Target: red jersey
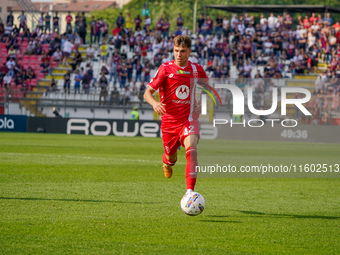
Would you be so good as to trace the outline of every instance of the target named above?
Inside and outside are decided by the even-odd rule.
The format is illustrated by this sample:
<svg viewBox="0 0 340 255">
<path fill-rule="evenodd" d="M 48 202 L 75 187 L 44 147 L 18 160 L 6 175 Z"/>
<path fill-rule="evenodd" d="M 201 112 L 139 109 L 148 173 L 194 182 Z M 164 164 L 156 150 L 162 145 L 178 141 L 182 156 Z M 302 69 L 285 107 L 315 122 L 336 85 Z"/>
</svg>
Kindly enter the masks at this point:
<svg viewBox="0 0 340 255">
<path fill-rule="evenodd" d="M 203 78 L 206 83 L 208 78 L 201 65 L 189 61 L 187 66 L 183 68 L 175 64 L 175 60 L 164 63 L 160 66 L 148 85 L 155 90 L 159 89 L 161 103 L 165 104 L 165 108 L 166 112 L 162 115 L 162 129 L 166 130 L 167 129 L 171 130 L 175 126 L 179 126 L 188 121 L 192 121 L 192 116 L 194 109 L 196 85 L 193 78 Z"/>
<path fill-rule="evenodd" d="M 67 14 L 66 19 L 67 24 L 70 24 L 73 19 L 74 18 L 70 15 L 68 15 Z"/>
</svg>

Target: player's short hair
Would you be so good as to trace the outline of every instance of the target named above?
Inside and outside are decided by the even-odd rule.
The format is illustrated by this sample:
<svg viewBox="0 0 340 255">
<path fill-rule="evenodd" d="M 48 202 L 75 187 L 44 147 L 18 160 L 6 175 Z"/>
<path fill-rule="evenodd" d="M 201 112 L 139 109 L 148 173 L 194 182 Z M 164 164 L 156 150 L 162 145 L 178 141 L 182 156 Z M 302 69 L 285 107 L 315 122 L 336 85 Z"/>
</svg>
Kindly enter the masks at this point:
<svg viewBox="0 0 340 255">
<path fill-rule="evenodd" d="M 180 36 L 176 36 L 174 40 L 174 46 L 178 47 L 183 46 L 181 47 L 186 47 L 190 49 L 191 49 L 191 40 L 190 36 L 184 35 L 178 35 Z"/>
</svg>

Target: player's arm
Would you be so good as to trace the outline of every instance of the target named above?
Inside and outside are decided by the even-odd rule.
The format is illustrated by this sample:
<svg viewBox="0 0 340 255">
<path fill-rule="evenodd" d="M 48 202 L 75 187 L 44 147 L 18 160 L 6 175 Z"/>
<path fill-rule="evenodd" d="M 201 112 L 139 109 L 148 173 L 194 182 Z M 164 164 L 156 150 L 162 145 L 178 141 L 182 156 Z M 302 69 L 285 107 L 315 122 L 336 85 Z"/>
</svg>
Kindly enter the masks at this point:
<svg viewBox="0 0 340 255">
<path fill-rule="evenodd" d="M 166 110 L 165 109 L 165 104 L 162 103 L 155 100 L 153 96 L 153 94 L 156 90 L 150 87 L 148 87 L 145 92 L 144 95 L 144 99 L 153 107 L 154 111 L 158 114 L 164 114 Z"/>
</svg>

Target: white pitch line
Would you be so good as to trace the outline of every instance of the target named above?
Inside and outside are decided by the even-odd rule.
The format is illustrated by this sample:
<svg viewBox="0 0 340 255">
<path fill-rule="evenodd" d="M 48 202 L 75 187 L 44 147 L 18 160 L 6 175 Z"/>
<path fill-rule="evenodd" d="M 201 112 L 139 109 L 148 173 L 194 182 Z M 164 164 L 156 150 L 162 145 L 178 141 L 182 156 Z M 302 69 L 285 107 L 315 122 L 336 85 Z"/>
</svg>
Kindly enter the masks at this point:
<svg viewBox="0 0 340 255">
<path fill-rule="evenodd" d="M 48 154 L 28 153 L 14 153 L 4 152 L 0 152 L 0 154 L 6 155 L 21 156 L 41 156 L 50 157 L 69 158 L 81 159 L 98 160 L 104 160 L 123 161 L 136 162 L 155 163 L 162 164 L 162 162 L 161 160 L 157 161 L 146 160 L 136 159 L 116 158 L 104 158 L 85 156 L 80 156 L 60 155 Z M 182 164 L 184 163 L 180 163 L 178 164 Z"/>
</svg>

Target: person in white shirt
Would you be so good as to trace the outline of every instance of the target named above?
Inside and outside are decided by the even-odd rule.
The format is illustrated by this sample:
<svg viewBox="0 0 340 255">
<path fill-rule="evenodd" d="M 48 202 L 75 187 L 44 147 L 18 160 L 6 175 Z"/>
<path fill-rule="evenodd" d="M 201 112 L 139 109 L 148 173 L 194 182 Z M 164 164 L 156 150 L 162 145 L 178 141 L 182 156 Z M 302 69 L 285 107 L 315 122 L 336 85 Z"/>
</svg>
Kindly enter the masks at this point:
<svg viewBox="0 0 340 255">
<path fill-rule="evenodd" d="M 267 41 L 267 42 L 264 43 L 265 53 L 270 54 L 272 51 L 272 44 L 269 38 Z"/>
<path fill-rule="evenodd" d="M 303 38 L 304 36 L 307 32 L 307 30 L 298 25 L 297 28 L 296 35 L 297 33 L 297 39 Z"/>
<path fill-rule="evenodd" d="M 238 24 L 239 20 L 237 18 L 237 14 L 234 14 L 231 20 L 231 24 L 232 32 Z"/>
<path fill-rule="evenodd" d="M 239 21 L 237 26 L 238 30 L 239 31 L 241 35 L 243 35 L 245 30 L 245 26 L 243 22 L 244 21 Z"/>
<path fill-rule="evenodd" d="M 260 18 L 260 24 L 262 25 L 266 23 L 267 23 L 267 18 L 264 17 L 264 15 L 261 15 Z"/>
<path fill-rule="evenodd" d="M 66 40 L 63 45 L 63 54 L 64 56 L 63 61 L 63 65 L 67 64 L 68 65 L 69 56 L 71 55 L 73 47 L 74 47 L 74 44 L 70 41 Z"/>
<path fill-rule="evenodd" d="M 148 31 L 151 24 L 151 19 L 147 14 L 145 17 L 144 24 L 144 29 L 146 33 Z"/>
<path fill-rule="evenodd" d="M 5 88 L 6 88 L 7 93 L 10 93 L 11 86 L 11 82 L 12 78 L 9 74 L 9 72 L 7 72 L 3 79 Z"/>
<path fill-rule="evenodd" d="M 244 71 L 246 75 L 246 78 L 252 78 L 250 77 L 252 69 L 252 65 L 247 61 L 249 60 L 246 60 L 244 66 Z"/>
<path fill-rule="evenodd" d="M 11 58 L 7 61 L 6 65 L 8 69 L 11 69 L 13 65 L 14 68 L 16 65 L 16 64 L 13 58 Z"/>
<path fill-rule="evenodd" d="M 185 27 L 184 32 L 183 30 L 182 35 L 186 35 L 190 36 L 191 35 L 191 31 L 187 28 L 189 27 Z"/>
<path fill-rule="evenodd" d="M 249 31 L 252 37 L 255 33 L 255 30 L 253 26 L 250 24 L 249 24 L 245 31 L 246 36 L 248 33 Z"/>
<path fill-rule="evenodd" d="M 59 48 L 58 47 L 54 53 L 53 52 L 53 57 L 55 61 L 60 62 L 62 59 L 63 55 Z"/>
<path fill-rule="evenodd" d="M 90 44 L 86 51 L 86 59 L 92 61 L 92 60 L 94 57 L 95 51 L 93 47 L 92 48 L 92 44 Z"/>
<path fill-rule="evenodd" d="M 268 24 L 270 31 L 273 31 L 276 23 L 277 23 L 278 19 L 274 16 L 274 13 L 271 13 L 269 18 L 268 19 Z"/>
<path fill-rule="evenodd" d="M 227 16 L 225 16 L 223 20 L 223 28 L 224 30 L 228 30 L 229 28 L 229 20 Z"/>
</svg>

